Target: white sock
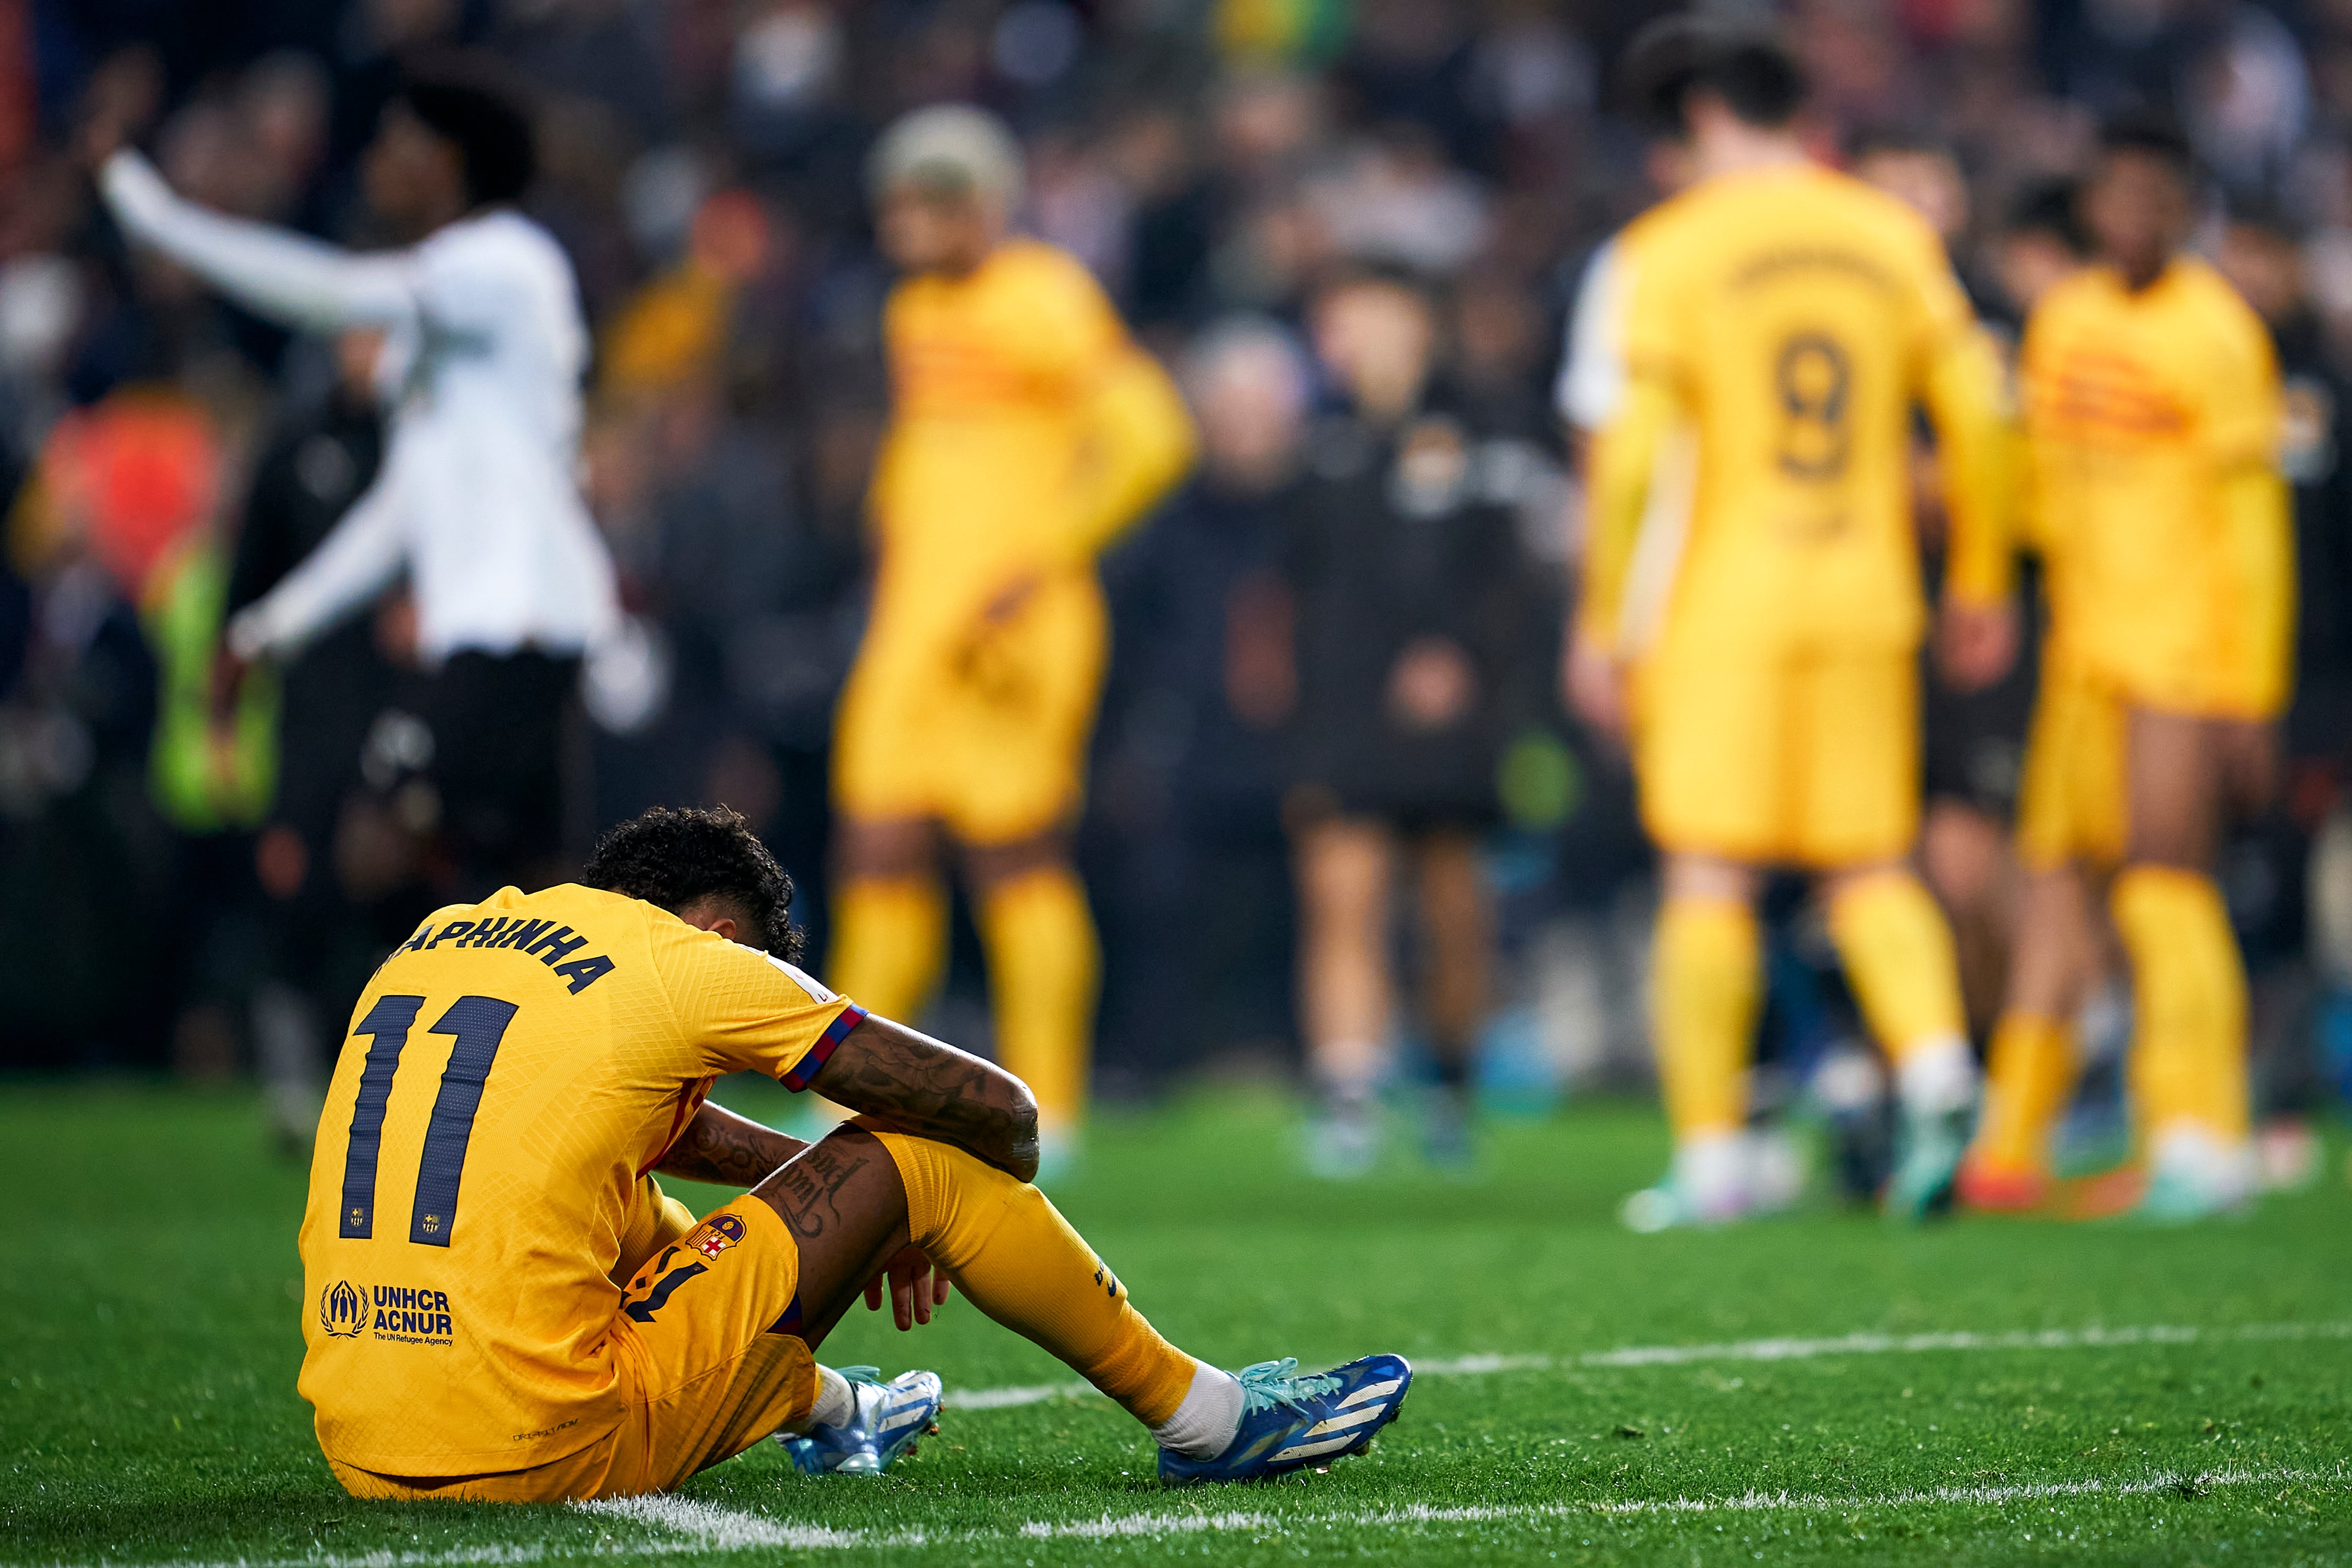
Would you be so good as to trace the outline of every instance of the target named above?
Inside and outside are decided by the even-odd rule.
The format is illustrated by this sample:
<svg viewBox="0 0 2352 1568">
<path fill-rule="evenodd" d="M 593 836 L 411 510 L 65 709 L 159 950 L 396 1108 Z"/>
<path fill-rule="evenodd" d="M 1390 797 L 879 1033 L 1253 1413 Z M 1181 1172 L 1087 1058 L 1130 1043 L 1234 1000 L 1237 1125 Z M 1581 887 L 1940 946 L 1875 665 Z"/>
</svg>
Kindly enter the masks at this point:
<svg viewBox="0 0 2352 1568">
<path fill-rule="evenodd" d="M 2164 1173 L 2190 1182 L 2225 1204 L 2242 1203 L 2255 1191 L 2257 1164 L 2251 1144 L 2228 1142 L 2200 1123 L 2186 1119 L 2173 1119 L 2148 1134 L 2148 1164 L 2152 1173 Z"/>
<path fill-rule="evenodd" d="M 1911 1116 L 1938 1116 L 1965 1110 L 1975 1102 L 1979 1073 L 1966 1041 L 1956 1035 L 1926 1042 L 1909 1051 L 1896 1068 L 1897 1089 L 1904 1110 Z"/>
<path fill-rule="evenodd" d="M 1159 1446 L 1192 1459 L 1206 1460 L 1224 1452 L 1236 1436 L 1244 1411 L 1244 1394 L 1238 1380 L 1230 1373 L 1199 1362 L 1191 1386 L 1177 1411 L 1167 1421 L 1149 1430 Z"/>
<path fill-rule="evenodd" d="M 848 1423 L 856 1415 L 855 1389 L 840 1373 L 821 1365 L 817 1368 L 819 1384 L 817 1398 L 806 1422 L 806 1428 L 820 1426 L 840 1426 Z"/>
<path fill-rule="evenodd" d="M 1673 1159 L 1674 1180 L 1701 1212 L 1715 1217 L 1727 1216 L 1745 1208 L 1748 1198 L 1749 1151 L 1745 1134 L 1738 1131 L 1703 1134 L 1683 1140 L 1675 1145 Z"/>
</svg>

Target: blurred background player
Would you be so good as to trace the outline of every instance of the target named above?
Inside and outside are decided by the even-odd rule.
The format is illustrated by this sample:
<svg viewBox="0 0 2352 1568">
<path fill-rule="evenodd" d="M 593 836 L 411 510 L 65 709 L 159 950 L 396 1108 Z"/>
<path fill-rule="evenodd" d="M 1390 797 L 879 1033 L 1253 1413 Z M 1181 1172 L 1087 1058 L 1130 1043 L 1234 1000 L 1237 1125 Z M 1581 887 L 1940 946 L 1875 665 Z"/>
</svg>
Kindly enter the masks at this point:
<svg viewBox="0 0 2352 1568">
<path fill-rule="evenodd" d="M 1439 321 L 1427 289 L 1398 272 L 1343 276 L 1318 294 L 1310 311 L 1316 349 L 1345 400 L 1341 413 L 1318 428 L 1293 521 L 1286 572 L 1295 605 L 1299 714 L 1296 781 L 1286 802 L 1297 849 L 1301 919 L 1301 1008 L 1312 1073 L 1323 1101 L 1309 1163 L 1327 1176 L 1361 1175 L 1378 1153 L 1377 1088 L 1396 1020 L 1391 891 L 1402 872 L 1412 886 L 1422 1005 L 1416 1010 L 1436 1075 L 1428 1152 L 1442 1164 L 1466 1163 L 1473 1048 L 1486 1005 L 1494 921 L 1478 844 L 1497 817 L 1495 771 L 1507 734 L 1507 697 L 1528 595 L 1512 511 L 1483 491 L 1470 431 L 1434 384 Z"/>
<path fill-rule="evenodd" d="M 1905 1119 L 1903 1152 L 1885 1196 L 1891 1213 L 1919 1215 L 1947 1197 L 1976 1091 L 1949 931 L 1908 863 L 1918 819 L 1916 650 L 1923 617 L 1909 510 L 1911 407 L 1923 398 L 1935 416 L 1953 526 L 1944 633 L 1957 668 L 1981 677 L 2006 668 L 2014 637 L 1998 477 L 1995 371 L 1935 234 L 1905 205 L 1811 162 L 1794 125 L 1806 91 L 1802 69 L 1773 33 L 1680 18 L 1659 24 L 1632 49 L 1627 69 L 1646 104 L 1690 142 L 1695 184 L 1621 235 L 1612 261 L 1622 379 L 1592 451 L 1583 591 L 1570 652 L 1571 691 L 1590 722 L 1631 733 L 1645 823 L 1668 856 L 1654 972 L 1658 1054 L 1676 1152 L 1666 1181 L 1628 1201 L 1625 1218 L 1639 1229 L 1738 1217 L 1756 1204 L 1743 1137 L 1743 1075 L 1760 989 L 1755 900 L 1760 868 L 1790 864 L 1822 879 L 1832 932 L 1872 1029 L 1895 1060 Z"/>
<path fill-rule="evenodd" d="M 2032 660 L 2021 657 L 1998 680 L 1981 688 L 1951 681 L 1934 658 L 1922 659 L 1923 790 L 1919 868 L 1950 920 L 1971 1038 L 1988 1036 L 2001 1002 L 2019 881 L 2010 839 L 2034 681 Z M 2005 305 L 1995 282 L 1956 272 L 1972 223 L 1969 189 L 1957 156 L 1948 144 L 1928 134 L 1884 131 L 1865 132 L 1850 152 L 1850 172 L 1909 205 L 1933 227 L 1955 262 L 1956 273 L 1966 287 L 1991 353 L 2015 340 L 1997 321 Z M 1934 447 L 1924 430 L 1914 442 L 1914 507 L 1931 595 L 1939 589 L 1948 543 Z M 2008 473 L 2015 473 L 2013 421 L 2004 418 Z"/>
<path fill-rule="evenodd" d="M 438 671 L 428 700 L 442 816 L 469 894 L 548 879 L 562 854 L 563 731 L 583 653 L 612 632 L 618 614 L 610 557 L 576 489 L 581 389 L 588 342 L 570 262 L 551 236 L 512 206 L 534 174 L 532 134 L 519 109 L 483 87 L 454 80 L 414 82 L 388 105 L 365 163 L 368 203 L 413 248 L 362 255 L 341 251 L 298 234 L 205 210 L 176 196 L 149 163 L 127 149 L 107 160 L 100 184 L 121 225 L 250 309 L 309 331 L 376 326 L 386 333 L 377 383 L 395 408 L 380 473 L 319 549 L 230 624 L 223 684 L 233 686 L 247 660 L 293 653 L 407 572 L 415 595 L 419 655 Z"/>
<path fill-rule="evenodd" d="M 835 763 L 839 858 L 832 969 L 835 983 L 896 1016 L 919 1016 L 943 968 L 949 908 L 937 861 L 942 836 L 959 848 L 988 962 L 999 1059 L 1034 1089 L 1054 1156 L 1067 1152 L 1084 1106 L 1098 967 L 1096 933 L 1066 842 L 1081 804 L 1084 755 L 1100 684 L 1108 629 L 1094 556 L 1181 478 L 1192 458 L 1192 426 L 1166 373 L 1132 342 L 1097 284 L 1073 256 L 1006 232 L 1022 184 L 1021 148 L 1003 124 L 979 110 L 954 106 L 919 110 L 895 124 L 872 154 L 871 177 L 883 249 L 903 273 L 884 317 L 895 405 L 871 490 L 878 559 L 871 619 L 838 711 Z"/>
<path fill-rule="evenodd" d="M 2131 1090 L 2148 1175 L 2140 1207 L 2154 1218 L 2184 1219 L 2233 1208 L 2251 1197 L 2245 973 L 2214 871 L 2227 816 L 2266 797 L 2276 768 L 2275 721 L 2288 697 L 2294 573 L 2285 489 L 2277 470 L 2283 412 L 2276 360 L 2261 320 L 2210 265 L 2182 252 L 2198 211 L 2191 150 L 2177 131 L 2153 119 L 2109 125 L 2083 205 L 2098 263 L 2048 290 L 2029 323 L 2023 362 L 2032 504 L 2051 583 L 2052 621 L 2021 809 L 2020 858 L 2032 875 L 2007 1005 L 1994 1043 L 1986 1116 L 1969 1159 L 1969 1201 L 1989 1208 L 2032 1205 L 2047 1184 L 2050 1131 L 2074 1078 L 2073 1017 L 2094 964 L 2091 877 L 2113 873 L 2107 905 L 2134 974 Z"/>
</svg>

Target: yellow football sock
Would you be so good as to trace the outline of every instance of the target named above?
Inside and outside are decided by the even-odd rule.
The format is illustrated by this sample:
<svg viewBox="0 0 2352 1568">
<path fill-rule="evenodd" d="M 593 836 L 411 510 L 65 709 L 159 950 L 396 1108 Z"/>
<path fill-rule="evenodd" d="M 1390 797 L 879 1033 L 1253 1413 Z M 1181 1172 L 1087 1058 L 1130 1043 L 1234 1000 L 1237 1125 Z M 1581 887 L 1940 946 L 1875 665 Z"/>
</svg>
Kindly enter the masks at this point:
<svg viewBox="0 0 2352 1568">
<path fill-rule="evenodd" d="M 2046 1172 L 2050 1163 L 2052 1134 L 2074 1082 L 2074 1043 L 2068 1025 L 2031 1013 L 2011 1012 L 2000 1017 L 1990 1049 L 1982 1114 L 1973 1142 L 1973 1155 L 1990 1168 L 2004 1172 Z"/>
<path fill-rule="evenodd" d="M 870 1011 L 894 1021 L 914 1025 L 937 984 L 945 961 L 947 903 L 944 887 L 934 878 L 853 878 L 835 896 L 829 969 L 832 988 Z"/>
<path fill-rule="evenodd" d="M 1905 1058 L 1926 1046 L 1965 1045 L 1965 1019 L 1954 945 L 1948 922 L 1927 889 L 1908 871 L 1890 871 L 1844 884 L 1831 900 L 1828 914 L 1830 931 L 1866 1022 L 1899 1068 Z"/>
<path fill-rule="evenodd" d="M 1173 1416 L 1192 1384 L 1198 1363 L 1166 1342 L 1129 1301 L 1125 1287 L 1039 1191 L 948 1144 L 877 1130 L 875 1133 L 898 1166 L 907 1194 L 909 1237 L 988 1317 L 1054 1353 L 1147 1426 L 1157 1426 Z"/>
<path fill-rule="evenodd" d="M 1085 1108 L 1098 968 L 1096 931 L 1081 885 L 1066 867 L 1046 867 L 1021 874 L 995 886 L 979 901 L 978 921 L 988 961 L 1000 1064 L 1028 1085 L 1038 1103 L 1041 1128 L 1049 1133 L 1074 1126 Z"/>
<path fill-rule="evenodd" d="M 2248 1136 L 2247 1002 L 2244 973 L 2221 895 L 2210 878 L 2173 868 L 2136 864 L 2116 878 L 2110 904 L 2134 972 L 2135 1029 L 2131 1079 L 2143 1131 L 2157 1134 L 2176 1121 L 2189 1121 L 2234 1144 Z"/>
<path fill-rule="evenodd" d="M 1754 912 L 1745 900 L 1703 897 L 1668 897 L 1659 915 L 1653 967 L 1653 1004 L 1662 1089 L 1676 1142 L 1736 1131 L 1746 1122 L 1745 1078 L 1760 992 L 1759 938 Z"/>
</svg>

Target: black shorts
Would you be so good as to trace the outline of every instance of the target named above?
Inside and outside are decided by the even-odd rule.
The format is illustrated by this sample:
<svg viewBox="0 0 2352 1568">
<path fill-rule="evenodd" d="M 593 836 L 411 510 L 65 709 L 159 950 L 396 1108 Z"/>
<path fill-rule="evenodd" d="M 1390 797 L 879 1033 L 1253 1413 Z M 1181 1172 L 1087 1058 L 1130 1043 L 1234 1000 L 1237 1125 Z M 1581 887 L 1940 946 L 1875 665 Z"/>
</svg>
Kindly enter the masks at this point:
<svg viewBox="0 0 2352 1568">
<path fill-rule="evenodd" d="M 581 659 L 526 650 L 504 656 L 468 650 L 453 655 L 427 686 L 424 717 L 435 739 L 430 774 L 440 799 L 443 831 L 471 894 L 482 896 L 510 881 L 532 886 L 559 863 L 569 819 L 565 763 L 574 726 Z"/>
<path fill-rule="evenodd" d="M 1922 715 L 1924 739 L 1923 789 L 1928 801 L 1946 800 L 1971 805 L 2005 822 L 2014 818 L 2036 684 L 2029 658 L 2021 658 L 2019 667 L 1992 687 L 1975 692 L 1954 691 L 1931 668 L 1925 673 Z"/>
</svg>

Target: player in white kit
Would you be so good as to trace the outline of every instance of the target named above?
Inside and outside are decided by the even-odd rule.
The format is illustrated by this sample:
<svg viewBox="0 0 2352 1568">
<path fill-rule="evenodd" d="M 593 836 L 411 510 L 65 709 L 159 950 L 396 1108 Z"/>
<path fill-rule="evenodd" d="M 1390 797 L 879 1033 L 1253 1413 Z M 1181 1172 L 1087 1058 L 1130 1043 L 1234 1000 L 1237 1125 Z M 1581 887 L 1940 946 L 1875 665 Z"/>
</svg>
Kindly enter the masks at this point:
<svg viewBox="0 0 2352 1568">
<path fill-rule="evenodd" d="M 180 198 L 139 153 L 117 151 L 100 174 L 103 195 L 121 226 L 254 311 L 305 331 L 383 331 L 379 386 L 391 416 L 381 474 L 311 556 L 230 623 L 227 651 L 235 661 L 289 656 L 407 573 L 416 605 L 419 655 L 435 673 L 428 710 L 446 831 L 473 895 L 560 871 L 562 736 L 583 657 L 615 636 L 620 621 L 612 562 L 578 491 L 581 384 L 590 345 L 571 264 L 554 238 L 512 205 L 532 178 L 533 148 L 527 121 L 501 97 L 469 83 L 411 83 L 389 106 L 364 167 L 370 205 L 415 242 L 407 249 L 354 254 L 285 230 L 215 213 Z"/>
</svg>

